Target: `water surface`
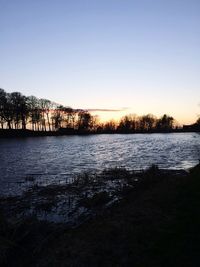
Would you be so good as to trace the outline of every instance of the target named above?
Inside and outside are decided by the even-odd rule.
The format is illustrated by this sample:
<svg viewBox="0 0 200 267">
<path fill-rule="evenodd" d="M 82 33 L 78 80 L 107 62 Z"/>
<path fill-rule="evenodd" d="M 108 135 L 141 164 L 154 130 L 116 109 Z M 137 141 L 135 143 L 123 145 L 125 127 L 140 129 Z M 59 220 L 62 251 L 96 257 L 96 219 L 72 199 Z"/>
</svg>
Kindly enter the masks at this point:
<svg viewBox="0 0 200 267">
<path fill-rule="evenodd" d="M 24 181 L 31 180 L 36 180 L 44 184 L 61 183 L 66 181 L 76 174 L 86 171 L 94 171 L 112 167 L 125 167 L 131 169 L 144 169 L 153 164 L 157 164 L 160 168 L 175 169 L 187 169 L 197 164 L 200 157 L 200 135 L 197 133 L 174 133 L 170 134 L 149 134 L 111 135 L 68 136 L 36 137 L 9 139 L 0 139 L 0 194 L 18 193 L 23 187 Z"/>
</svg>

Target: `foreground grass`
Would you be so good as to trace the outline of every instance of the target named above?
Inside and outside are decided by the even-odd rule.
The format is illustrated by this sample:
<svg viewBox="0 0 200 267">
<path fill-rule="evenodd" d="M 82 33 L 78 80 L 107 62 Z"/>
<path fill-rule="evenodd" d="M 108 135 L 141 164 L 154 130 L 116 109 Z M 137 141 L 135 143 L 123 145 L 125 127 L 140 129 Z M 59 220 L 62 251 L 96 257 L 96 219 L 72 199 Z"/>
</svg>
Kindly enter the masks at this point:
<svg viewBox="0 0 200 267">
<path fill-rule="evenodd" d="M 17 221 L 11 224 L 6 221 L 2 213 L 0 229 L 0 248 L 1 266 L 119 266 L 199 266 L 200 238 L 200 165 L 198 165 L 186 176 L 173 176 L 161 174 L 156 169 L 146 173 L 146 177 L 140 184 L 136 190 L 129 190 L 124 193 L 124 198 L 121 202 L 110 208 L 99 213 L 97 217 L 74 229 L 70 229 L 63 225 L 58 225 L 40 222 L 36 220 L 32 219 Z"/>
</svg>

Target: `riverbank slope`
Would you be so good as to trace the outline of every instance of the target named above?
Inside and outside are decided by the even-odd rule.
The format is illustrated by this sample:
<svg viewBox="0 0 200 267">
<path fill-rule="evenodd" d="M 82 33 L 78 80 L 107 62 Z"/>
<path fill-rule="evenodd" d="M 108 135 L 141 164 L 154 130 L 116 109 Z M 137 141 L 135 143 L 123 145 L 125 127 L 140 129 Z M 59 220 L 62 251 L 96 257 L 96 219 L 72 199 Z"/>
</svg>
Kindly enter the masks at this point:
<svg viewBox="0 0 200 267">
<path fill-rule="evenodd" d="M 200 165 L 198 165 L 186 175 L 168 176 L 157 176 L 156 172 L 152 173 L 137 189 L 128 191 L 120 202 L 112 207 L 99 213 L 96 217 L 88 221 L 75 229 L 69 228 L 62 224 L 57 225 L 29 219 L 15 223 L 15 225 L 8 224 L 2 214 L 1 219 L 0 242 L 1 259 L 2 265 L 7 266 L 139 266 L 199 266 L 200 232 L 199 233 L 200 221 Z"/>
</svg>

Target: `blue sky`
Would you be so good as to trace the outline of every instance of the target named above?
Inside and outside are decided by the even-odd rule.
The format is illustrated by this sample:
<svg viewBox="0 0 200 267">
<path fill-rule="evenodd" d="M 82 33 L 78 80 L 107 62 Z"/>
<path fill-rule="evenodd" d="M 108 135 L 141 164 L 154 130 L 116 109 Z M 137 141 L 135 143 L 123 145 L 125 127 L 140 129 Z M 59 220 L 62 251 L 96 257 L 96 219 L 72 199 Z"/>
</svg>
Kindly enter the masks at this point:
<svg viewBox="0 0 200 267">
<path fill-rule="evenodd" d="M 153 113 L 158 116 L 164 113 L 172 114 L 180 123 L 189 123 L 195 120 L 200 112 L 200 60 L 200 0 L 194 0 L 53 0 L 0 0 L 0 87 L 8 91 L 20 91 L 27 95 L 35 95 L 39 97 L 44 97 L 74 108 L 109 109 L 122 109 L 123 111 L 100 113 L 103 118 L 116 118 L 127 113 Z"/>
</svg>

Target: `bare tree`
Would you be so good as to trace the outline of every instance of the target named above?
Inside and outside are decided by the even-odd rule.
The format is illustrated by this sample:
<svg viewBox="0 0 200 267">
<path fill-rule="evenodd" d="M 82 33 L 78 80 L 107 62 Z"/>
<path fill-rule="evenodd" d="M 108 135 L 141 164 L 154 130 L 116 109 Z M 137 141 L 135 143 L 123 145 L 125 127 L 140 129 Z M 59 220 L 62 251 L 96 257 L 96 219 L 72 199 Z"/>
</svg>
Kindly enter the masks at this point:
<svg viewBox="0 0 200 267">
<path fill-rule="evenodd" d="M 0 121 L 1 127 L 3 130 L 4 126 L 5 121 L 6 123 L 5 117 L 5 113 L 4 115 L 5 111 L 6 101 L 7 101 L 6 96 L 6 92 L 2 89 L 0 87 Z"/>
<path fill-rule="evenodd" d="M 89 130 L 91 126 L 92 117 L 91 114 L 86 111 L 80 111 L 78 114 L 78 120 L 77 124 L 78 126 L 78 130 Z"/>
</svg>

